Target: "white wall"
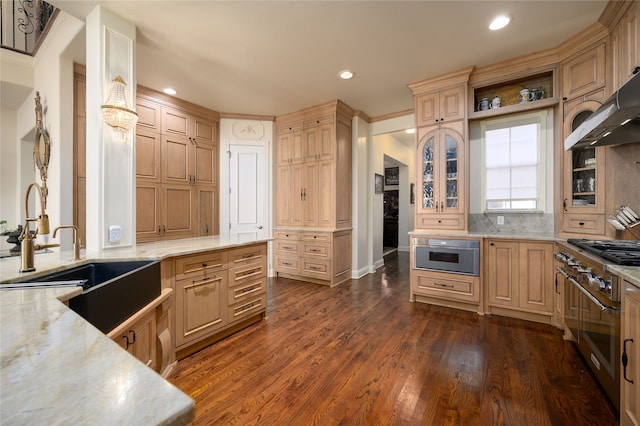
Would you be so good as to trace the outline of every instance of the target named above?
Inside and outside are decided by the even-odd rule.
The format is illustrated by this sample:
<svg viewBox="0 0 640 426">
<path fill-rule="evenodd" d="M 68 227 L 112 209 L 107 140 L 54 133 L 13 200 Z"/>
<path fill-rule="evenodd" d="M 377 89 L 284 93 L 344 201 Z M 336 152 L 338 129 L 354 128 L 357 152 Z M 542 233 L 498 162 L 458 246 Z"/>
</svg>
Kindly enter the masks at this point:
<svg viewBox="0 0 640 426">
<path fill-rule="evenodd" d="M 21 221 L 19 214 L 18 182 L 19 170 L 17 160 L 19 157 L 19 143 L 16 134 L 16 111 L 5 109 L 0 109 L 0 157 L 2 160 L 2 165 L 0 168 L 0 220 L 7 220 L 7 229 L 15 229 Z"/>
<path fill-rule="evenodd" d="M 411 128 L 415 126 L 415 119 L 413 114 L 375 122 L 370 124 L 370 132 L 372 136 L 370 140 L 369 161 L 370 184 L 368 189 L 371 199 L 369 211 L 370 231 L 369 251 L 371 255 L 369 264 L 371 272 L 383 265 L 384 261 L 382 256 L 383 222 L 383 194 L 374 194 L 373 182 L 375 173 L 384 175 L 384 154 L 397 159 L 408 166 L 407 177 L 411 176 L 410 182 L 414 182 L 414 174 L 413 169 L 415 161 L 409 149 L 405 149 L 403 145 L 398 142 L 378 143 L 376 137 L 381 135 Z M 403 226 L 408 231 L 413 229 L 413 207 L 411 207 L 410 219 Z M 408 184 L 404 190 L 408 191 Z M 402 244 L 402 238 L 398 242 Z"/>
<path fill-rule="evenodd" d="M 352 222 L 353 226 L 352 237 L 352 278 L 360 278 L 370 272 L 370 225 L 369 221 L 370 213 L 370 203 L 373 184 L 373 180 L 369 171 L 369 149 L 371 144 L 370 127 L 361 117 L 354 117 L 352 124 L 352 141 L 353 145 L 352 166 Z"/>
</svg>

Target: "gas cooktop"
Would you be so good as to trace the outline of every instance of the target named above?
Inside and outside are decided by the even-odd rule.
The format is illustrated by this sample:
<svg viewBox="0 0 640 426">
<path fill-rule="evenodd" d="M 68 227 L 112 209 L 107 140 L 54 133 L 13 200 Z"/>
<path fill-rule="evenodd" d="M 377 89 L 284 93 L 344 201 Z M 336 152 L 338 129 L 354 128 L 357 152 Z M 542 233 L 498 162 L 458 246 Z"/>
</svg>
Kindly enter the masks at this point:
<svg viewBox="0 0 640 426">
<path fill-rule="evenodd" d="M 627 266 L 640 266 L 640 241 L 626 240 L 598 240 L 576 239 L 567 239 L 568 243 L 583 249 L 588 252 L 616 264 Z"/>
</svg>

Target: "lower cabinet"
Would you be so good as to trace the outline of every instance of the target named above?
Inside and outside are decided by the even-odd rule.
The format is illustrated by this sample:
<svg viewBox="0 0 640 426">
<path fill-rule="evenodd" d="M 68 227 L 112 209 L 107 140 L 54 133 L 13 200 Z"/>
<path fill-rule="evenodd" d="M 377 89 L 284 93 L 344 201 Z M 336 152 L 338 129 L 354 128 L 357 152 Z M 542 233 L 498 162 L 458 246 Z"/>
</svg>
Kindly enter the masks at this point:
<svg viewBox="0 0 640 426">
<path fill-rule="evenodd" d="M 487 239 L 485 243 L 485 257 L 484 264 L 487 299 L 487 312 L 507 315 L 540 322 L 553 323 L 554 315 L 554 271 L 553 242 L 547 242 Z"/>
<path fill-rule="evenodd" d="M 480 278 L 472 276 L 458 274 L 412 269 L 411 274 L 411 291 L 410 300 L 452 307 L 479 312 L 481 311 L 480 303 L 481 299 L 480 290 Z"/>
<path fill-rule="evenodd" d="M 175 280 L 175 346 L 178 358 L 183 357 L 245 326 L 244 322 L 260 320 L 266 311 L 267 299 L 267 246 L 265 242 L 237 248 L 216 250 L 176 258 L 174 262 Z"/>
<path fill-rule="evenodd" d="M 167 324 L 163 319 L 168 308 L 167 303 L 172 293 L 172 289 L 164 289 L 160 296 L 113 330 L 107 336 L 113 340 L 147 366 L 162 374 L 168 366 L 166 359 L 163 355 L 170 351 L 170 347 L 163 347 L 170 343 L 159 337 L 166 333 Z"/>
<path fill-rule="evenodd" d="M 275 237 L 274 248 L 274 270 L 279 276 L 332 286 L 339 284 L 351 278 L 351 230 L 329 231 L 315 231 L 278 229 L 274 231 Z"/>
<path fill-rule="evenodd" d="M 625 357 L 627 361 L 626 367 L 621 365 L 621 390 L 620 419 L 621 425 L 625 426 L 630 425 L 640 425 L 640 288 L 635 286 L 625 280 L 623 283 L 623 300 L 621 326 L 621 352 L 624 361 Z"/>
</svg>

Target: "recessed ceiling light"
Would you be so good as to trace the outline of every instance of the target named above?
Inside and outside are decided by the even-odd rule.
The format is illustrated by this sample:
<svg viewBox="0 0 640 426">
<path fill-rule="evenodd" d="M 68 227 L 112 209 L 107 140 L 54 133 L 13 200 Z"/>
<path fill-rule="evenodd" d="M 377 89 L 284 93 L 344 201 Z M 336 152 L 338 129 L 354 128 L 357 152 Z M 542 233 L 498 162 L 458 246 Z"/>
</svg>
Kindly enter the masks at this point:
<svg viewBox="0 0 640 426">
<path fill-rule="evenodd" d="M 163 89 L 163 91 L 165 94 L 172 95 L 176 95 L 177 93 L 177 91 L 175 89 L 171 88 L 167 88 Z"/>
<path fill-rule="evenodd" d="M 342 79 L 346 80 L 350 79 L 354 77 L 354 73 L 352 71 L 348 70 L 343 70 L 338 73 L 338 76 Z"/>
<path fill-rule="evenodd" d="M 416 130 L 415 128 L 409 128 L 411 129 L 407 129 L 404 131 L 408 134 L 414 134 Z"/>
<path fill-rule="evenodd" d="M 511 16 L 506 14 L 504 15 L 500 15 L 494 18 L 491 22 L 489 26 L 490 31 L 491 30 L 497 30 L 501 29 L 505 27 L 509 24 L 511 20 Z"/>
</svg>

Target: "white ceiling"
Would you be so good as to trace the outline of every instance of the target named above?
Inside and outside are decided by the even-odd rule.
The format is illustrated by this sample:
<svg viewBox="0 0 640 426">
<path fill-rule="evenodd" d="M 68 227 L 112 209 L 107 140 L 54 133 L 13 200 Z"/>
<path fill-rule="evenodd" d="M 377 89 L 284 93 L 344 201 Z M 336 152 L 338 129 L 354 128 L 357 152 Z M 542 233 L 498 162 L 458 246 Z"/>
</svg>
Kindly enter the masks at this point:
<svg viewBox="0 0 640 426">
<path fill-rule="evenodd" d="M 339 98 L 354 108 L 374 117 L 414 108 L 413 98 L 406 84 L 472 65 L 482 66 L 555 46 L 598 20 L 606 2 L 596 0 L 546 1 L 178 1 L 140 0 L 136 1 L 50 0 L 52 4 L 83 20 L 97 3 L 137 25 L 137 83 L 156 89 L 171 86 L 178 90 L 178 97 L 221 112 L 266 115 L 279 115 Z M 486 28 L 490 20 L 497 13 L 511 13 L 515 19 L 504 31 L 492 32 Z M 337 79 L 338 71 L 349 68 L 355 72 L 356 77 L 348 82 Z"/>
</svg>

